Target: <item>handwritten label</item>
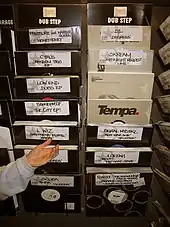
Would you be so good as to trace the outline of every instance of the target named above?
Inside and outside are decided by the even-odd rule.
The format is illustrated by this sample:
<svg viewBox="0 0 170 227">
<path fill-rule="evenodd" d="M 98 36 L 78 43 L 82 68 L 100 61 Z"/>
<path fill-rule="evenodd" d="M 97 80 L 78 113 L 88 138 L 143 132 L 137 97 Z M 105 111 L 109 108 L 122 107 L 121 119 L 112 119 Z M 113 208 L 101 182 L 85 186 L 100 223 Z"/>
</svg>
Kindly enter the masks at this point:
<svg viewBox="0 0 170 227">
<path fill-rule="evenodd" d="M 30 51 L 32 52 L 28 52 L 28 67 L 33 68 L 50 67 L 71 67 L 71 52 L 53 51 L 47 51 L 49 52 L 43 51 L 44 52 L 38 51 L 34 51 L 36 52 Z"/>
<path fill-rule="evenodd" d="M 67 176 L 54 176 L 38 175 L 34 175 L 31 180 L 31 185 L 36 186 L 48 186 L 65 187 L 74 187 L 74 177 L 70 176 L 71 177 Z"/>
<path fill-rule="evenodd" d="M 98 128 L 97 139 L 108 140 L 139 140 L 139 142 L 142 138 L 143 130 L 143 128 L 132 127 L 108 126 L 99 126 Z"/>
<path fill-rule="evenodd" d="M 50 127 L 32 126 L 25 126 L 25 135 L 26 139 L 44 140 L 46 140 L 48 138 L 52 138 L 52 140 L 69 140 L 69 127 Z"/>
<path fill-rule="evenodd" d="M 96 174 L 95 176 L 96 186 L 111 185 L 132 185 L 136 183 L 134 182 L 138 182 L 140 177 L 140 173 L 128 173 L 120 174 L 116 174 L 112 173 L 114 174 Z"/>
<path fill-rule="evenodd" d="M 125 6 L 126 7 L 122 7 L 118 6 L 120 7 L 114 7 L 114 17 L 127 17 L 127 7 Z"/>
<path fill-rule="evenodd" d="M 75 203 L 64 203 L 64 206 L 65 210 L 74 210 L 75 208 Z"/>
<path fill-rule="evenodd" d="M 165 66 L 166 65 L 170 63 L 170 41 L 168 44 L 163 47 L 159 50 L 159 54 Z"/>
<path fill-rule="evenodd" d="M 127 42 L 125 41 L 134 42 L 141 42 L 143 39 L 143 32 L 142 27 L 136 26 L 102 26 L 101 29 L 101 35 L 100 37 L 101 41 L 106 42 Z"/>
<path fill-rule="evenodd" d="M 113 204 L 119 204 L 125 201 L 126 201 L 127 197 L 127 195 L 124 191 L 118 190 L 114 190 L 116 191 L 111 191 L 108 195 L 108 200 Z"/>
<path fill-rule="evenodd" d="M 170 40 L 170 16 L 168 16 L 168 18 L 160 25 L 160 29 L 168 42 L 169 38 Z"/>
<path fill-rule="evenodd" d="M 43 7 L 43 17 L 56 17 L 56 7 Z"/>
<path fill-rule="evenodd" d="M 25 102 L 25 108 L 27 117 L 28 116 L 36 115 L 37 116 L 42 116 L 40 115 L 47 116 L 66 116 L 70 115 L 69 106 L 69 101 L 54 101 L 50 102 Z"/>
<path fill-rule="evenodd" d="M 67 43 L 72 43 L 72 29 L 68 27 L 69 28 L 53 28 L 35 29 L 29 29 L 29 38 L 30 44 L 50 44 Z"/>
<path fill-rule="evenodd" d="M 102 65 L 142 65 L 144 57 L 146 57 L 144 52 L 143 51 L 133 50 L 128 50 L 117 48 L 111 50 L 107 49 L 101 49 L 99 53 L 99 63 Z"/>
<path fill-rule="evenodd" d="M 68 163 L 68 150 L 59 150 L 59 152 L 56 156 L 56 157 L 49 161 L 49 163 Z M 28 155 L 31 151 L 32 150 L 25 149 L 24 152 L 25 155 Z"/>
<path fill-rule="evenodd" d="M 27 85 L 27 89 L 28 93 L 63 93 L 70 92 L 70 78 L 45 78 L 35 79 L 27 78 L 26 81 Z"/>
<path fill-rule="evenodd" d="M 60 198 L 60 193 L 57 191 L 53 189 L 47 189 L 43 191 L 42 190 L 41 196 L 45 201 L 52 202 L 58 201 Z"/>
<path fill-rule="evenodd" d="M 164 72 L 159 75 L 158 77 L 164 89 L 165 90 L 169 90 L 170 88 L 170 70 L 168 70 Z"/>
<path fill-rule="evenodd" d="M 2 115 L 2 108 L 0 104 L 0 115 Z"/>
<path fill-rule="evenodd" d="M 94 163 L 97 164 L 127 164 L 138 163 L 139 157 L 139 152 L 95 152 L 95 159 Z"/>
<path fill-rule="evenodd" d="M 136 181 L 133 185 L 135 187 L 140 187 L 145 185 L 145 181 L 144 177 L 142 178 L 140 178 L 137 183 Z"/>
</svg>

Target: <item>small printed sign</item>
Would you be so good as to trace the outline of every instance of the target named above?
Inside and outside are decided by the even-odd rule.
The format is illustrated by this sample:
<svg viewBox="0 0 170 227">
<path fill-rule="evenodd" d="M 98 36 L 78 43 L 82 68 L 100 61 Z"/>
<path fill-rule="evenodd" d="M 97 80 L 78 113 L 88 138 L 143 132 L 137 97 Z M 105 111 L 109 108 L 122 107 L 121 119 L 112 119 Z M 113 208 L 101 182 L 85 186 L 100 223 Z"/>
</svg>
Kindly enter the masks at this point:
<svg viewBox="0 0 170 227">
<path fill-rule="evenodd" d="M 116 6 L 118 7 L 114 7 L 114 17 L 127 17 L 127 8 L 125 5 L 124 7 L 118 6 L 120 7 Z"/>
<path fill-rule="evenodd" d="M 72 43 L 72 28 L 66 28 L 62 27 L 64 28 L 52 28 L 34 29 L 29 29 L 29 38 L 30 44 L 61 44 Z"/>
<path fill-rule="evenodd" d="M 106 42 L 141 42 L 143 39 L 143 30 L 142 26 L 102 26 L 101 28 L 100 39 L 101 41 Z"/>
<path fill-rule="evenodd" d="M 66 203 L 64 204 L 65 210 L 74 210 L 75 208 L 75 203 Z"/>
<path fill-rule="evenodd" d="M 52 138 L 52 140 L 69 140 L 69 127 L 45 127 L 37 126 L 25 126 L 25 135 L 26 139 L 39 140 L 45 140 L 49 138 Z"/>
<path fill-rule="evenodd" d="M 53 67 L 51 68 L 60 67 L 71 67 L 71 52 L 57 51 L 31 51 L 29 52 L 28 53 L 28 67 L 33 68 L 42 68 Z"/>
<path fill-rule="evenodd" d="M 74 187 L 74 177 L 70 176 L 71 177 L 67 176 L 54 176 L 38 175 L 34 175 L 31 180 L 31 185 L 38 186 L 49 186 L 66 187 Z"/>
<path fill-rule="evenodd" d="M 108 140 L 135 140 L 133 141 L 139 140 L 139 142 L 142 138 L 143 130 L 143 128 L 137 127 L 130 127 L 106 126 L 99 126 L 98 128 L 97 139 Z"/>
<path fill-rule="evenodd" d="M 139 159 L 139 152 L 125 152 L 121 151 L 119 152 L 95 152 L 94 163 L 97 164 L 133 164 L 138 163 Z"/>
<path fill-rule="evenodd" d="M 118 190 L 113 190 L 115 191 L 111 191 L 108 195 L 108 200 L 113 204 L 119 204 L 125 201 L 126 201 L 128 196 L 127 195 L 124 191 Z"/>
<path fill-rule="evenodd" d="M 136 183 L 134 182 L 139 182 L 140 174 L 141 173 L 129 173 L 117 174 L 112 173 L 108 174 L 96 174 L 95 176 L 95 180 L 96 186 L 111 185 L 132 185 Z"/>
<path fill-rule="evenodd" d="M 46 101 L 44 102 L 25 102 L 25 108 L 27 117 L 28 116 L 42 116 L 40 115 L 47 116 L 66 116 L 70 115 L 69 105 L 69 101 L 49 101 L 51 102 Z"/>
<path fill-rule="evenodd" d="M 32 79 L 33 78 L 27 78 L 26 81 L 27 85 L 27 89 L 28 93 L 66 93 L 71 91 L 70 86 L 70 78 L 39 78 L 41 79 L 36 78 Z"/>
<path fill-rule="evenodd" d="M 53 17 L 56 17 L 56 7 L 43 7 L 43 17 L 51 17 L 49 18 Z"/>
<path fill-rule="evenodd" d="M 122 48 L 116 48 L 114 49 L 101 49 L 99 53 L 99 63 L 102 65 L 142 65 L 144 58 L 147 58 L 146 53 L 145 53 L 141 50 L 126 50 Z"/>
</svg>

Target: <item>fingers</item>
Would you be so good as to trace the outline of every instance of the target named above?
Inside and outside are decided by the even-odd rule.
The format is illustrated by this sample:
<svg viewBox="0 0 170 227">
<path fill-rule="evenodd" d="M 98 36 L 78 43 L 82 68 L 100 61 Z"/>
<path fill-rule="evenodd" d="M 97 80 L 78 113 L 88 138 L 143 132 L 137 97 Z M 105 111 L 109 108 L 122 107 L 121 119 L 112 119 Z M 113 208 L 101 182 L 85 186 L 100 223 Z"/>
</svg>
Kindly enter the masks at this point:
<svg viewBox="0 0 170 227">
<path fill-rule="evenodd" d="M 39 145 L 39 148 L 44 148 L 49 145 L 51 144 L 52 140 L 50 137 L 49 139 L 45 141 L 45 142 Z"/>
</svg>

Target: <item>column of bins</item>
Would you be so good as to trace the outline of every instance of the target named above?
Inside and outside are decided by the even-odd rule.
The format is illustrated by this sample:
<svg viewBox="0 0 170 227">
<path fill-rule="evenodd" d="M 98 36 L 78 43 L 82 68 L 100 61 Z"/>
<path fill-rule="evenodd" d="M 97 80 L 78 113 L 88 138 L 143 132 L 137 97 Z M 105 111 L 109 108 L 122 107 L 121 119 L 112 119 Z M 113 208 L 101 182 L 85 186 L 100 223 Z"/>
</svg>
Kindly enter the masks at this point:
<svg viewBox="0 0 170 227">
<path fill-rule="evenodd" d="M 16 94 L 16 98 L 13 102 L 15 115 L 15 121 L 13 125 L 13 129 L 15 138 L 15 158 L 19 157 L 28 152 L 37 145 L 44 142 L 49 136 L 53 140 L 52 145 L 59 143 L 60 147 L 59 154 L 51 161 L 45 165 L 37 169 L 26 190 L 22 195 L 25 210 L 28 212 L 57 213 L 75 213 L 81 211 L 81 190 L 79 170 L 79 144 L 80 114 L 79 109 L 80 101 L 79 92 L 81 80 L 81 57 L 80 53 L 81 41 L 81 8 L 77 5 L 50 5 L 18 4 L 15 9 L 17 50 L 15 54 L 16 68 L 17 74 L 15 78 Z"/>
<path fill-rule="evenodd" d="M 151 142 L 153 129 L 150 123 L 150 118 L 152 103 L 151 99 L 154 76 L 152 72 L 153 57 L 153 53 L 150 49 L 152 5 L 136 4 L 117 5 L 115 4 L 88 4 L 88 71 L 87 132 L 86 165 L 86 212 L 88 216 L 144 216 L 149 198 L 151 194 L 150 190 L 150 186 L 152 178 L 152 171 L 150 167 L 150 163 L 152 155 Z"/>
<path fill-rule="evenodd" d="M 7 6 L 0 6 L 0 167 L 9 164 L 13 159 L 13 148 L 11 132 L 12 125 L 11 110 L 11 103 L 13 91 L 10 89 L 13 84 L 13 58 L 12 60 L 13 52 L 12 44 L 13 22 L 13 7 L 9 5 Z M 4 201 L 0 201 L 0 216 L 7 215 L 16 215 L 15 208 L 17 208 L 17 203 L 16 198 L 10 198 Z"/>
</svg>

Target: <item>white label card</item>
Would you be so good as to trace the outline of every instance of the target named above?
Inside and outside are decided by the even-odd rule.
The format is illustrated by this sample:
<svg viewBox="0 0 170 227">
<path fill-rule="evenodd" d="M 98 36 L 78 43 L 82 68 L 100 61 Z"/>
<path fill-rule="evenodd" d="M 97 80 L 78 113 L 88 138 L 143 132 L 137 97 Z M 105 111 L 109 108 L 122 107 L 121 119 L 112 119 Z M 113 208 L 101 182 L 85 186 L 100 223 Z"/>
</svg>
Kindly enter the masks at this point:
<svg viewBox="0 0 170 227">
<path fill-rule="evenodd" d="M 95 152 L 95 159 L 94 163 L 97 164 L 127 164 L 138 163 L 139 157 L 139 152 Z"/>
<path fill-rule="evenodd" d="M 102 26 L 101 29 L 101 35 L 100 37 L 101 41 L 106 42 L 127 42 L 125 41 L 134 42 L 141 42 L 143 39 L 143 29 L 141 25 L 141 27 L 137 26 Z"/>
<path fill-rule="evenodd" d="M 29 38 L 30 44 L 58 44 L 62 43 L 64 44 L 68 43 L 72 43 L 72 28 L 68 28 L 70 27 L 66 28 L 53 28 L 35 29 L 29 29 Z"/>
<path fill-rule="evenodd" d="M 74 177 L 70 176 L 71 177 L 67 176 L 54 176 L 38 175 L 34 175 L 31 180 L 31 185 L 38 186 L 48 186 L 65 187 L 74 187 Z"/>
<path fill-rule="evenodd" d="M 65 210 L 74 210 L 75 208 L 75 203 L 65 203 L 64 206 Z"/>
<path fill-rule="evenodd" d="M 37 116 L 42 116 L 40 115 L 47 116 L 66 116 L 70 115 L 69 105 L 69 101 L 47 101 L 43 102 L 25 102 L 25 108 L 27 117 L 28 116 L 36 115 Z"/>
<path fill-rule="evenodd" d="M 116 174 L 112 173 L 114 174 L 96 174 L 95 176 L 95 180 L 96 186 L 111 185 L 132 185 L 136 183 L 134 182 L 138 182 L 140 177 L 140 173 L 128 173 L 120 174 Z"/>
<path fill-rule="evenodd" d="M 43 17 L 56 17 L 56 7 L 43 7 Z"/>
<path fill-rule="evenodd" d="M 27 89 L 28 93 L 65 93 L 70 92 L 70 78 L 45 78 L 35 79 L 27 78 L 26 81 L 27 85 Z"/>
<path fill-rule="evenodd" d="M 2 115 L 2 109 L 0 104 L 0 115 Z"/>
<path fill-rule="evenodd" d="M 145 181 L 144 177 L 143 177 L 139 179 L 137 183 L 136 181 L 133 185 L 135 187 L 140 187 L 145 185 Z"/>
<path fill-rule="evenodd" d="M 127 127 L 109 126 L 99 126 L 98 128 L 97 139 L 108 140 L 135 140 L 133 141 L 139 140 L 139 142 L 142 138 L 143 130 L 143 128 L 131 127 Z"/>
<path fill-rule="evenodd" d="M 144 51 L 136 50 L 126 50 L 122 48 L 116 48 L 114 49 L 101 49 L 99 53 L 99 63 L 102 65 L 142 65 L 144 57 L 145 59 L 146 57 L 146 53 L 142 52 Z"/>
<path fill-rule="evenodd" d="M 56 157 L 49 161 L 49 163 L 68 163 L 68 150 L 59 150 L 59 152 L 56 156 Z M 32 151 L 30 150 L 29 150 L 25 149 L 24 152 L 25 155 L 27 155 Z"/>
<path fill-rule="evenodd" d="M 170 16 L 168 16 L 168 18 L 160 25 L 160 29 L 168 42 L 169 38 L 170 40 Z"/>
<path fill-rule="evenodd" d="M 53 51 L 34 51 L 36 52 L 30 51 L 32 52 L 28 52 L 28 67 L 33 68 L 39 68 L 46 67 L 44 68 L 51 67 L 71 67 L 71 52 Z"/>
<path fill-rule="evenodd" d="M 26 139 L 39 140 L 45 140 L 49 138 L 52 138 L 52 140 L 69 140 L 69 127 L 50 127 L 32 126 L 25 126 L 25 135 Z"/>
<path fill-rule="evenodd" d="M 118 6 L 116 7 L 114 7 L 114 17 L 127 17 L 127 7 L 125 6 L 126 7 Z"/>
</svg>

